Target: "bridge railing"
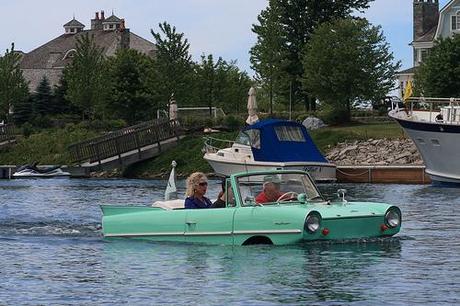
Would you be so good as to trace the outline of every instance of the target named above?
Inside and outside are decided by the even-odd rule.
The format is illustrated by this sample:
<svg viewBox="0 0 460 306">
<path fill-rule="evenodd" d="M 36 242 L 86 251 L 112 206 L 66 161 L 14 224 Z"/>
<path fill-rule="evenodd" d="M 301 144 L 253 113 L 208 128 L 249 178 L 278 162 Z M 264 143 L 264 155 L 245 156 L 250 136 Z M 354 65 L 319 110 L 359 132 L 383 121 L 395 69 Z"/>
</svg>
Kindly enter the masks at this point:
<svg viewBox="0 0 460 306">
<path fill-rule="evenodd" d="M 109 133 L 108 134 L 70 145 L 69 150 L 71 155 L 72 161 L 76 163 L 81 162 L 88 162 L 93 163 L 108 158 L 121 155 L 121 154 L 135 150 L 139 150 L 143 147 L 150 145 L 156 144 L 160 145 L 160 142 L 174 137 L 178 137 L 181 133 L 177 122 L 166 119 L 160 119 L 146 122 Z"/>
<path fill-rule="evenodd" d="M 10 124 L 1 124 L 0 127 L 0 143 L 8 141 L 13 140 L 15 139 L 14 132 L 14 125 Z"/>
</svg>

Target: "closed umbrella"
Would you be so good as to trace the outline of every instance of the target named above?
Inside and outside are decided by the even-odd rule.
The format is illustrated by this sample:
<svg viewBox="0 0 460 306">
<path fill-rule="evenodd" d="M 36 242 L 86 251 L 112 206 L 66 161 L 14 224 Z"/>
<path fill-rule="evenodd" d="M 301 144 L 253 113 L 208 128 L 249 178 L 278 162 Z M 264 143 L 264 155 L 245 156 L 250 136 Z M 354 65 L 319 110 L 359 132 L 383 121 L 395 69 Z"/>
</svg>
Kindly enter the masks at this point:
<svg viewBox="0 0 460 306">
<path fill-rule="evenodd" d="M 247 124 L 251 125 L 259 121 L 257 114 L 257 113 L 256 92 L 254 87 L 249 88 L 248 97 L 248 101 L 247 105 L 248 113 L 248 117 L 246 121 Z"/>
</svg>

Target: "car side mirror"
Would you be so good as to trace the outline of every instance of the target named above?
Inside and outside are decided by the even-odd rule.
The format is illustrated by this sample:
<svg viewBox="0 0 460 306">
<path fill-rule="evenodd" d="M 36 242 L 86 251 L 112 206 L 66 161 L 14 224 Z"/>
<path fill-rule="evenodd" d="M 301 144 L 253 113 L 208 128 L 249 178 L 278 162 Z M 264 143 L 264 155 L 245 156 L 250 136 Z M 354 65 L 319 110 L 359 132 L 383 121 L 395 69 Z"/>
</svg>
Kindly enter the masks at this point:
<svg viewBox="0 0 460 306">
<path fill-rule="evenodd" d="M 345 197 L 347 190 L 345 189 L 339 189 L 338 188 L 337 193 L 338 198 L 341 198 L 343 203 L 347 203 L 347 199 L 346 201 Z"/>
</svg>

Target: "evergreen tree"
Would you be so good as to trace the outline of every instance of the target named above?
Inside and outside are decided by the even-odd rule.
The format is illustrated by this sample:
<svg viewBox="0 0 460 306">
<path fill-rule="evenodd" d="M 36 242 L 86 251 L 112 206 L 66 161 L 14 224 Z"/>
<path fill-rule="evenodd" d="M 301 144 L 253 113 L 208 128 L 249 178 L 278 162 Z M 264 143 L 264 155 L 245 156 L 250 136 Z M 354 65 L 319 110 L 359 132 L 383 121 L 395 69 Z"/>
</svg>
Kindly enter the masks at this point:
<svg viewBox="0 0 460 306">
<path fill-rule="evenodd" d="M 384 96 L 394 85 L 394 74 L 401 64 L 393 62 L 393 56 L 389 49 L 389 45 L 381 32 L 381 28 L 372 26 L 364 19 L 343 19 L 322 24 L 314 33 L 304 52 L 304 60 L 303 65 L 305 72 L 303 82 L 308 92 L 319 98 L 321 102 L 325 103 L 336 116 L 335 121 L 350 121 L 352 103 L 358 99 L 363 100 L 376 100 Z"/>
<path fill-rule="evenodd" d="M 34 106 L 34 110 L 37 115 L 43 115 L 41 116 L 49 115 L 52 108 L 52 103 L 53 97 L 51 88 L 47 77 L 43 75 L 43 77 L 36 89 L 36 93 L 33 94 Z"/>
<path fill-rule="evenodd" d="M 71 103 L 66 97 L 67 90 L 68 88 L 66 80 L 63 75 L 60 79 L 59 83 L 54 87 L 53 96 L 53 101 L 52 105 L 54 110 L 53 113 L 58 114 L 78 114 L 78 109 L 74 106 Z"/>
<path fill-rule="evenodd" d="M 110 82 L 105 73 L 106 69 L 103 49 L 97 46 L 93 37 L 87 33 L 77 38 L 76 49 L 76 53 L 71 64 L 66 67 L 64 71 L 64 77 L 68 85 L 66 98 L 75 106 L 79 108 L 84 117 L 94 118 L 97 110 L 101 108 L 108 95 L 108 90 Z"/>
<path fill-rule="evenodd" d="M 421 64 L 415 74 L 414 81 L 416 94 L 419 95 L 423 94 L 426 97 L 443 97 L 447 98 L 460 96 L 460 75 L 457 73 L 460 69 L 460 35 L 455 35 L 451 38 L 443 39 L 436 41 L 434 47 L 430 50 L 430 54 Z"/>
<path fill-rule="evenodd" d="M 21 55 L 14 50 L 14 45 L 13 43 L 10 50 L 7 49 L 5 55 L 0 57 L 0 119 L 8 119 L 9 112 L 17 105 L 25 102 L 28 97 L 28 87 L 21 70 L 19 66 Z"/>
<path fill-rule="evenodd" d="M 191 92 L 189 86 L 192 82 L 192 67 L 191 56 L 189 53 L 190 44 L 186 38 L 184 38 L 184 33 L 180 33 L 176 32 L 176 28 L 165 22 L 159 24 L 160 32 L 155 32 L 152 28 L 151 32 L 155 40 L 157 50 L 155 64 L 156 97 L 161 101 L 169 101 L 171 94 L 174 93 L 178 103 L 187 104 L 191 101 Z"/>
<path fill-rule="evenodd" d="M 111 92 L 111 99 L 108 100 L 106 107 L 109 113 L 116 118 L 120 118 L 131 124 L 135 123 L 139 121 L 151 120 L 153 112 L 151 103 L 152 99 L 150 91 L 151 91 L 148 81 L 153 68 L 150 60 L 147 56 L 132 49 L 126 49 L 124 50 L 119 50 L 114 57 L 109 60 L 110 76 L 113 81 Z"/>
</svg>

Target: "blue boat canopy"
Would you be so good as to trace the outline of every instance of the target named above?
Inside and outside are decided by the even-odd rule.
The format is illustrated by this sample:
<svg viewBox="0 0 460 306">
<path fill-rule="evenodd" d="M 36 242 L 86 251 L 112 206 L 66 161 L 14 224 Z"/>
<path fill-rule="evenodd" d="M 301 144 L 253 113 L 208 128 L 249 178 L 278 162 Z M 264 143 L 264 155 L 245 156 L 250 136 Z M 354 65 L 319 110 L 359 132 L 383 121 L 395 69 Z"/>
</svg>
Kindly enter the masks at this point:
<svg viewBox="0 0 460 306">
<path fill-rule="evenodd" d="M 329 163 L 327 161 L 313 142 L 305 127 L 301 124 L 297 122 L 277 119 L 266 119 L 245 127 L 237 138 L 236 142 L 251 146 L 255 161 L 278 162 L 320 162 Z"/>
</svg>

